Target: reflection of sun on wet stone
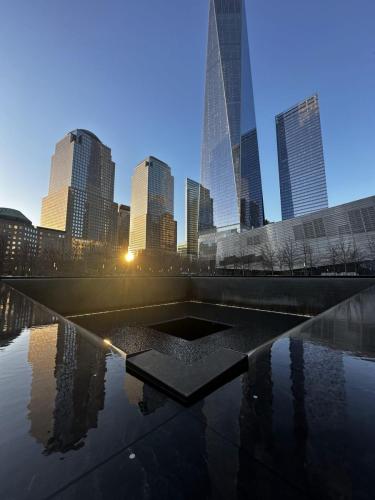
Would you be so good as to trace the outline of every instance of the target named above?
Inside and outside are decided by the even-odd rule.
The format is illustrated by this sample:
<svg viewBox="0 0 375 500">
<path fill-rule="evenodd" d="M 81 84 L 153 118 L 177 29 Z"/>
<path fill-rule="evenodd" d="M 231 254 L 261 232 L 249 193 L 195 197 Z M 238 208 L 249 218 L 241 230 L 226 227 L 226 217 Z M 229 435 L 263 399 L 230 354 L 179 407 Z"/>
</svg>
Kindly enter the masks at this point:
<svg viewBox="0 0 375 500">
<path fill-rule="evenodd" d="M 134 453 L 132 453 L 129 455 L 129 459 L 133 460 L 136 456 Z"/>
</svg>

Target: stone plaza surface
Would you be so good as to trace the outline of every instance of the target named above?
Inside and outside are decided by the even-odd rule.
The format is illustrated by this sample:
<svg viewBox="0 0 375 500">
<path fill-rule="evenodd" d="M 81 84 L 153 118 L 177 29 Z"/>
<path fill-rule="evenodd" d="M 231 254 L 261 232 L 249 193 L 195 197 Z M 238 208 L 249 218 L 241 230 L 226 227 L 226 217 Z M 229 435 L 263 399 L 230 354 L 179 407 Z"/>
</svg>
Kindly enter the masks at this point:
<svg viewBox="0 0 375 500">
<path fill-rule="evenodd" d="M 0 499 L 79 498 L 101 499 L 134 498 L 186 499 L 197 498 L 316 498 L 371 499 L 375 488 L 373 465 L 375 461 L 375 286 L 365 289 L 316 317 L 296 325 L 282 336 L 272 336 L 250 351 L 247 370 L 189 407 L 184 406 L 126 372 L 126 359 L 99 336 L 26 297 L 6 284 L 1 285 L 0 340 L 0 417 L 2 424 L 0 439 Z M 187 351 L 176 349 L 182 361 Z M 221 322 L 215 311 L 215 320 Z"/>
</svg>

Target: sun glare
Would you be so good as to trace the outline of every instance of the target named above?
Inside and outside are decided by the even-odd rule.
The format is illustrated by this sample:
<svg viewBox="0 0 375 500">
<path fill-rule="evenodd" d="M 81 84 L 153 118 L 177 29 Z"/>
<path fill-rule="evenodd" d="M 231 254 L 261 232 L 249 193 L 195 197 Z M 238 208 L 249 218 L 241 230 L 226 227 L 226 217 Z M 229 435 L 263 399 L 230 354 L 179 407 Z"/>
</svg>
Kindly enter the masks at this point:
<svg viewBox="0 0 375 500">
<path fill-rule="evenodd" d="M 130 263 L 131 262 L 134 260 L 134 255 L 133 253 L 129 251 L 124 257 L 126 262 Z"/>
</svg>

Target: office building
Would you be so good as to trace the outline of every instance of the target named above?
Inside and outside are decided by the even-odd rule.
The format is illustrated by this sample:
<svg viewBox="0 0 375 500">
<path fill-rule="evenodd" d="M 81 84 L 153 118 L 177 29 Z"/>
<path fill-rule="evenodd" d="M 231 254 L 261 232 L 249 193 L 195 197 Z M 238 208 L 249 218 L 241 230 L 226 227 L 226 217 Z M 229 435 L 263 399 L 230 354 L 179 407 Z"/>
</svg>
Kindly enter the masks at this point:
<svg viewBox="0 0 375 500">
<path fill-rule="evenodd" d="M 129 245 L 130 218 L 130 207 L 126 205 L 118 204 L 117 221 L 117 246 L 122 249 L 127 250 Z"/>
<path fill-rule="evenodd" d="M 65 232 L 38 227 L 34 226 L 30 220 L 26 217 L 20 211 L 4 207 L 0 209 L 0 273 L 19 274 L 31 272 L 33 265 L 38 257 L 47 257 L 52 260 L 63 257 L 69 249 Z"/>
<path fill-rule="evenodd" d="M 38 232 L 37 228 L 33 226 L 31 221 L 20 212 L 16 210 L 8 208 L 0 208 L 0 273 L 20 274 L 28 269 L 31 265 L 37 254 L 38 242 Z"/>
<path fill-rule="evenodd" d="M 208 189 L 213 200 L 214 225 L 219 229 L 232 227 L 237 229 L 263 226 L 264 217 L 262 188 L 252 80 L 249 53 L 245 4 L 244 0 L 209 0 L 209 22 L 206 73 L 204 118 L 201 175 L 201 184 Z"/>
<path fill-rule="evenodd" d="M 311 213 L 328 207 L 328 200 L 320 118 L 318 95 L 314 95 L 275 117 L 276 123 L 278 155 L 282 219 L 284 220 Z"/>
<path fill-rule="evenodd" d="M 100 141 L 92 132 L 80 128 L 67 134 L 62 140 L 57 143 L 55 152 L 52 157 L 49 190 L 48 194 L 43 200 L 42 205 L 41 226 L 67 232 L 72 238 L 114 244 L 116 239 L 117 219 L 117 204 L 113 203 L 114 187 L 115 165 L 111 157 L 111 150 Z"/>
<path fill-rule="evenodd" d="M 187 244 L 186 242 L 182 242 L 177 245 L 177 251 L 179 255 L 184 256 L 188 255 L 187 250 Z"/>
<path fill-rule="evenodd" d="M 154 157 L 150 156 L 140 163 L 135 169 L 132 179 L 131 210 L 130 223 L 130 235 L 129 250 L 134 253 L 142 251 L 150 251 L 154 250 L 176 252 L 177 246 L 177 224 L 174 218 L 174 179 L 168 165 Z"/>
<path fill-rule="evenodd" d="M 238 267 L 255 271 L 275 270 L 289 272 L 293 270 L 302 270 L 325 267 L 331 270 L 337 268 L 347 270 L 349 265 L 353 268 L 361 262 L 368 262 L 371 269 L 375 269 L 375 196 L 324 209 L 310 214 L 266 225 L 262 227 L 240 233 L 233 231 L 213 232 L 199 235 L 199 258 L 215 261 L 217 267 Z"/>
<path fill-rule="evenodd" d="M 185 227 L 186 249 L 186 254 L 193 256 L 197 256 L 198 252 L 198 233 L 213 229 L 213 202 L 209 190 L 205 188 L 199 183 L 191 179 L 187 178 L 185 184 Z"/>
</svg>

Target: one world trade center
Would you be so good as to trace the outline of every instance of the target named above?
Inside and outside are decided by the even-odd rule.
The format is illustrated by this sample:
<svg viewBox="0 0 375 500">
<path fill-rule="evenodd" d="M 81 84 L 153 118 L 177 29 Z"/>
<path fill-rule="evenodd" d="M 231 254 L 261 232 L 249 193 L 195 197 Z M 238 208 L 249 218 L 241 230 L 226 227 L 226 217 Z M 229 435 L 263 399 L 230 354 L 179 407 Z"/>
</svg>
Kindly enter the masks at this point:
<svg viewBox="0 0 375 500">
<path fill-rule="evenodd" d="M 201 184 L 208 189 L 213 200 L 213 224 L 218 229 L 246 229 L 262 226 L 264 222 L 263 198 L 251 72 L 245 7 L 244 0 L 209 0 L 209 24 L 207 54 L 204 121 L 201 174 Z"/>
</svg>

